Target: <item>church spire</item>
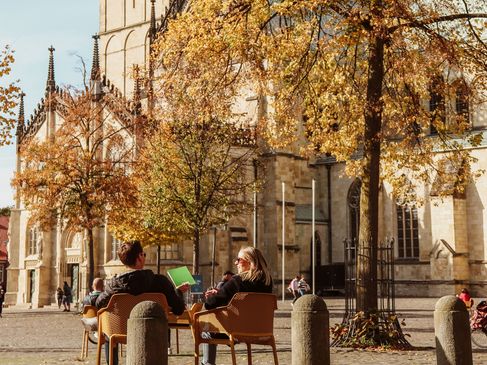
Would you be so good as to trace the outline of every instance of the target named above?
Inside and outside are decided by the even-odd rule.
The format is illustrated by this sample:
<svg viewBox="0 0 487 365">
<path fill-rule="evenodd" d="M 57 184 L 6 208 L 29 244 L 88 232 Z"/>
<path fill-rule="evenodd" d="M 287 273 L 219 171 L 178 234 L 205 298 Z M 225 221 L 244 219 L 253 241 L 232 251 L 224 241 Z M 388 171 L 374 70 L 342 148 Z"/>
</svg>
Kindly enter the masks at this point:
<svg viewBox="0 0 487 365">
<path fill-rule="evenodd" d="M 56 87 L 54 73 L 54 60 L 53 53 L 55 50 L 51 44 L 51 47 L 48 49 L 50 53 L 49 56 L 48 77 L 47 76 L 46 91 L 48 93 L 52 93 L 54 92 Z"/>
<path fill-rule="evenodd" d="M 22 137 L 25 130 L 25 124 L 24 103 L 24 96 L 27 95 L 23 92 L 21 92 L 20 95 L 20 101 L 18 119 L 18 120 L 16 133 L 18 141 Z"/>
<path fill-rule="evenodd" d="M 150 43 L 152 44 L 155 39 L 156 33 L 157 32 L 156 25 L 155 5 L 155 0 L 151 0 L 151 7 L 150 24 L 149 33 Z"/>
<path fill-rule="evenodd" d="M 91 72 L 91 80 L 101 80 L 101 76 L 99 58 L 99 50 L 98 41 L 100 37 L 97 33 L 91 37 L 94 39 L 93 54 L 93 58 Z"/>
<path fill-rule="evenodd" d="M 93 50 L 93 58 L 91 71 L 90 82 L 92 97 L 93 101 L 99 101 L 103 93 L 102 89 L 101 74 L 99 58 L 99 50 L 98 41 L 100 37 L 96 34 L 92 36 L 94 41 Z"/>
</svg>

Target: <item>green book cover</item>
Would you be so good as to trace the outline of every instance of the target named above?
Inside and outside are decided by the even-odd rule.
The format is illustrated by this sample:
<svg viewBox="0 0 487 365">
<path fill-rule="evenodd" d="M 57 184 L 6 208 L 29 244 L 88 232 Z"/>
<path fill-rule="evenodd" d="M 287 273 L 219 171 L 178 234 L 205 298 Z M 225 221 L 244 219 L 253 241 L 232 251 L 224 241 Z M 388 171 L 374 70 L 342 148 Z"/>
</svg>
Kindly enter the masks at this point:
<svg viewBox="0 0 487 365">
<path fill-rule="evenodd" d="M 174 284 L 177 287 L 185 283 L 192 285 L 196 284 L 195 280 L 186 266 L 176 268 L 167 270 L 167 274 Z"/>
</svg>

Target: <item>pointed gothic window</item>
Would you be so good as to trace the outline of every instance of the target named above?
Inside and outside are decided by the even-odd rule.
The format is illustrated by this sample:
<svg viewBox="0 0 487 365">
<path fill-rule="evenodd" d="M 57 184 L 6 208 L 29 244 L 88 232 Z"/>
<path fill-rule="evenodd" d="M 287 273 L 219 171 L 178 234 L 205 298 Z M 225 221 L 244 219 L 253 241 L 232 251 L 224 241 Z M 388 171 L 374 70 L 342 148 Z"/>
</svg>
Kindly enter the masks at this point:
<svg viewBox="0 0 487 365">
<path fill-rule="evenodd" d="M 359 235 L 360 219 L 360 203 L 361 183 L 361 179 L 356 179 L 351 185 L 349 189 L 347 200 L 348 204 L 349 218 L 349 232 L 348 237 L 355 243 L 358 239 Z"/>
</svg>

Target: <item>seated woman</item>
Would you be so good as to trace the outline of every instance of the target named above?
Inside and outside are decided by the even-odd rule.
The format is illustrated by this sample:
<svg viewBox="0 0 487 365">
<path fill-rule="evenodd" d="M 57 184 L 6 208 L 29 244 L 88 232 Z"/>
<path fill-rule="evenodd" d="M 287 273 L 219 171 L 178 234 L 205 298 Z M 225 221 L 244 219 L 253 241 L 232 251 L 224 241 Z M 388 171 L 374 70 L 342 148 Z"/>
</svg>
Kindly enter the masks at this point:
<svg viewBox="0 0 487 365">
<path fill-rule="evenodd" d="M 254 247 L 241 248 L 235 261 L 238 270 L 238 274 L 234 276 L 222 286 L 220 290 L 212 289 L 205 293 L 206 302 L 205 309 L 212 309 L 218 307 L 227 305 L 237 292 L 253 292 L 272 293 L 272 279 L 265 259 L 260 250 Z M 216 357 L 216 345 L 212 344 L 203 344 L 203 357 L 202 364 L 207 365 L 215 365 Z M 202 338 L 212 338 L 212 333 L 206 332 L 202 333 Z"/>
</svg>

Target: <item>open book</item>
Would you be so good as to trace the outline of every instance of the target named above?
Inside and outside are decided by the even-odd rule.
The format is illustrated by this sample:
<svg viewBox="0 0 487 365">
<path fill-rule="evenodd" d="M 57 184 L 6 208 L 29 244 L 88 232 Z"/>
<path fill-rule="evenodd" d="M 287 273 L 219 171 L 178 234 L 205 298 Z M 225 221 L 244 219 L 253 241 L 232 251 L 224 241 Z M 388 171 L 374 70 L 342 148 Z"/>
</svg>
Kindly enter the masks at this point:
<svg viewBox="0 0 487 365">
<path fill-rule="evenodd" d="M 187 283 L 191 285 L 192 285 L 196 284 L 195 280 L 186 266 L 176 268 L 167 270 L 167 274 L 177 288 L 183 284 Z"/>
</svg>

